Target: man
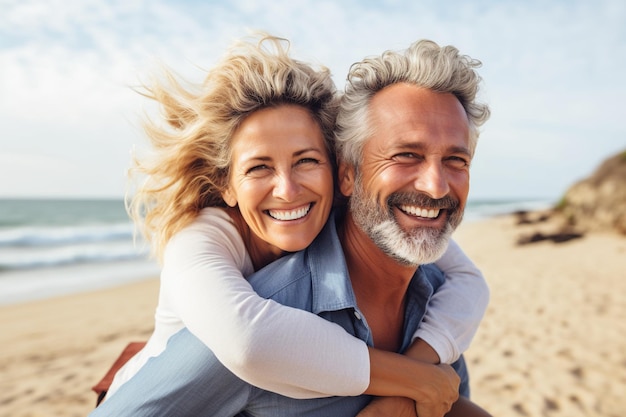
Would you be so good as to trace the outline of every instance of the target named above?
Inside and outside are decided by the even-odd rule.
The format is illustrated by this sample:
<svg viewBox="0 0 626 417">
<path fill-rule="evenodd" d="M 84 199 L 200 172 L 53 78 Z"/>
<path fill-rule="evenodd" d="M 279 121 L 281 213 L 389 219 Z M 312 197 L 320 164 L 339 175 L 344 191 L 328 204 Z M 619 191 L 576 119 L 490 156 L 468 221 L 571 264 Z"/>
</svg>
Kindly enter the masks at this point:
<svg viewBox="0 0 626 417">
<path fill-rule="evenodd" d="M 339 189 L 349 200 L 347 212 L 337 211 L 312 245 L 304 251 L 282 258 L 249 278 L 258 294 L 284 304 L 313 312 L 344 327 L 348 332 L 382 349 L 400 352 L 408 347 L 433 292 L 444 282 L 441 271 L 426 264 L 438 259 L 444 252 L 451 234 L 461 221 L 469 189 L 469 166 L 474 152 L 479 127 L 489 116 L 489 108 L 474 102 L 480 79 L 473 69 L 478 63 L 460 55 L 454 47 L 441 48 L 428 40 L 414 43 L 404 54 L 386 52 L 380 57 L 367 59 L 352 68 L 338 118 Z M 148 394 L 133 378 L 124 387 L 124 396 L 141 395 L 130 409 L 119 392 L 105 402 L 109 415 L 156 416 L 225 416 L 244 415 L 267 416 L 354 416 L 370 402 L 370 396 L 340 397 L 301 400 L 289 398 L 254 387 L 236 377 L 220 364 L 210 350 L 184 329 L 171 338 L 165 353 L 147 363 L 141 371 L 156 376 Z M 461 400 L 454 405 L 453 415 L 487 415 L 466 400 Z M 462 360 L 454 366 L 461 379 L 460 395 L 468 395 L 466 368 Z M 420 417 L 435 416 L 432 410 L 418 410 Z M 174 361 L 177 367 L 162 365 Z"/>
</svg>

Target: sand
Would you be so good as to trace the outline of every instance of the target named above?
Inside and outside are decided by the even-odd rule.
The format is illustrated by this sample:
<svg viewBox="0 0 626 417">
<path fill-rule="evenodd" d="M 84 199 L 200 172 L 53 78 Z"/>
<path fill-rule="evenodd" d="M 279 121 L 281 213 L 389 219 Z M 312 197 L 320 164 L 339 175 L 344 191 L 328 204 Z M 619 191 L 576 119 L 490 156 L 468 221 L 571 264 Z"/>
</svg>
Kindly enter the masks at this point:
<svg viewBox="0 0 626 417">
<path fill-rule="evenodd" d="M 515 243 L 520 236 L 554 227 L 550 222 L 518 226 L 514 216 L 502 217 L 462 225 L 455 236 L 486 276 L 491 288 L 491 303 L 474 343 L 466 355 L 469 364 L 473 399 L 496 416 L 623 416 L 626 410 L 626 238 L 613 234 L 591 234 L 559 244 L 548 240 L 520 246 Z M 155 279 L 116 288 L 10 306 L 0 307 L 0 373 L 0 417 L 53 416 L 86 416 L 93 407 L 96 397 L 90 390 L 129 341 L 145 340 L 151 332 L 153 314 L 159 282 Z"/>
</svg>

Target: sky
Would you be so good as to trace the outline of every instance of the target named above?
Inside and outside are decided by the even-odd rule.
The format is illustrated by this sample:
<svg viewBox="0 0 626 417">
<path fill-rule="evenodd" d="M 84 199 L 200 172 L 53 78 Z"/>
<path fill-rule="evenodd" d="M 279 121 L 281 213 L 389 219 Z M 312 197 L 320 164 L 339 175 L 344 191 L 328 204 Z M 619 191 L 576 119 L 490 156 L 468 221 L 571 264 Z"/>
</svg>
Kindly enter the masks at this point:
<svg viewBox="0 0 626 417">
<path fill-rule="evenodd" d="M 132 89 L 156 74 L 163 64 L 190 82 L 199 82 L 232 42 L 258 29 L 289 39 L 294 58 L 329 67 L 340 90 L 351 63 L 390 49 L 399 51 L 418 39 L 430 39 L 442 45 L 450 44 L 483 64 L 479 71 L 484 81 L 481 99 L 491 105 L 492 117 L 483 127 L 472 165 L 470 199 L 548 199 L 557 201 L 573 183 L 591 174 L 604 159 L 626 148 L 626 3 L 622 0 L 492 0 L 335 0 L 221 0 L 0 0 L 0 198 L 27 197 L 118 198 L 126 192 L 126 174 L 133 152 L 143 150 L 148 145 L 140 127 L 141 119 L 155 110 Z"/>
</svg>

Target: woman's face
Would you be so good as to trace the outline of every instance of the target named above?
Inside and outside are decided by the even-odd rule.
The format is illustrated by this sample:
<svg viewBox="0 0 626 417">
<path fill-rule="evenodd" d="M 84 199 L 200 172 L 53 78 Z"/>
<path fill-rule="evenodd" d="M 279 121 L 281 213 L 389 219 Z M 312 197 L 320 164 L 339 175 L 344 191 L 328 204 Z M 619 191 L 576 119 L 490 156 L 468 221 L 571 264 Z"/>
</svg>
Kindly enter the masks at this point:
<svg viewBox="0 0 626 417">
<path fill-rule="evenodd" d="M 329 215 L 333 199 L 333 184 L 332 165 L 325 146 L 322 132 L 318 124 L 304 107 L 293 105 L 283 105 L 278 107 L 259 110 L 248 116 L 236 131 L 232 139 L 231 175 L 228 188 L 223 194 L 224 199 L 231 208 L 237 205 L 252 234 L 252 242 L 262 251 L 270 250 L 277 257 L 284 251 L 292 252 L 306 248 L 322 229 Z"/>
</svg>

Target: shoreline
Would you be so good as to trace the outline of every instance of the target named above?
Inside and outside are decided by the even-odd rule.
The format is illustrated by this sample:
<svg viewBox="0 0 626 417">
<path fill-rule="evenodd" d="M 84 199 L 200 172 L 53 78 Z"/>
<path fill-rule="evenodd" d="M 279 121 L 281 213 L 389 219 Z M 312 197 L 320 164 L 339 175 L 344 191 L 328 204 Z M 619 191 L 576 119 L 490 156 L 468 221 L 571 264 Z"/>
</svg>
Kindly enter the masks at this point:
<svg viewBox="0 0 626 417">
<path fill-rule="evenodd" d="M 97 203 L 91 200 L 42 200 L 35 204 L 25 204 L 26 200 L 0 200 L 0 211 L 6 215 L 5 223 L 0 230 L 0 280 L 0 305 L 12 305 L 28 301 L 84 292 L 126 284 L 151 276 L 159 276 L 160 270 L 156 261 L 150 257 L 143 240 L 133 243 L 133 226 L 123 208 L 123 200 L 107 200 Z M 547 199 L 469 199 L 464 222 L 469 223 L 520 209 L 534 210 L 552 205 Z M 10 217 L 24 210 L 31 211 L 32 223 Z M 67 215 L 68 210 L 77 216 L 70 216 L 77 222 L 68 224 Z"/>
<path fill-rule="evenodd" d="M 626 237 L 610 234 L 588 234 L 581 238 L 561 243 L 543 241 L 521 246 L 516 243 L 520 236 L 554 227 L 554 221 L 538 224 L 516 225 L 516 216 L 503 215 L 483 220 L 464 222 L 453 236 L 483 272 L 491 288 L 491 301 L 486 315 L 466 356 L 471 376 L 472 399 L 496 416 L 618 416 L 626 409 L 626 336 L 626 283 L 623 279 L 626 268 Z M 95 405 L 96 395 L 90 389 L 104 374 L 127 343 L 147 339 L 151 334 L 159 284 L 156 278 L 94 291 L 8 305 L 0 306 L 0 320 L 4 330 L 1 335 L 0 366 L 3 376 L 0 386 L 0 417 L 86 416 Z"/>
<path fill-rule="evenodd" d="M 159 268 L 154 260 L 129 260 L 103 263 L 87 263 L 58 266 L 53 268 L 43 268 L 11 271 L 7 273 L 0 274 L 0 307 L 16 305 L 29 302 L 46 300 L 69 295 L 77 295 L 105 289 L 118 287 L 159 276 Z"/>
</svg>

